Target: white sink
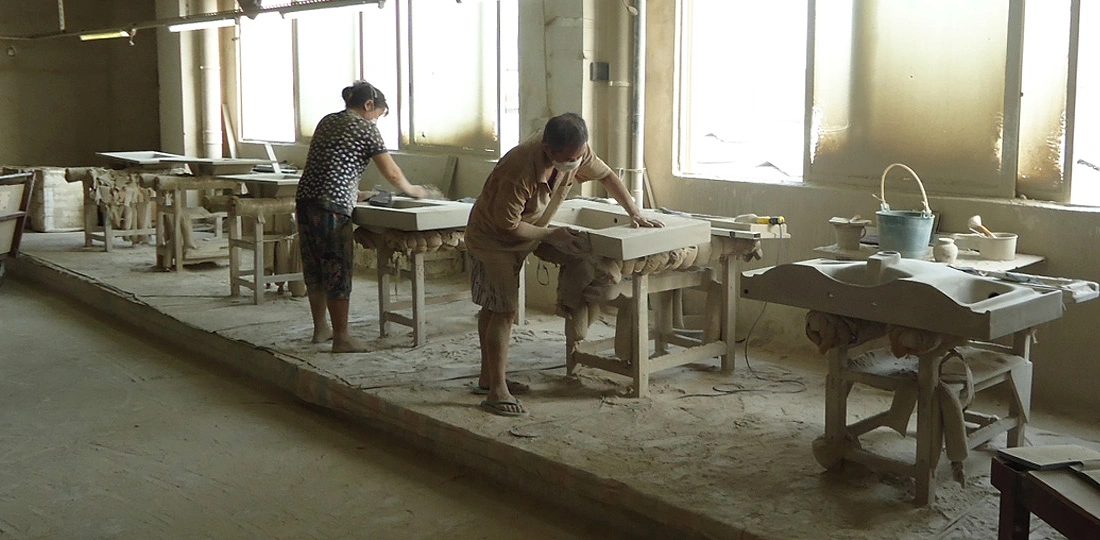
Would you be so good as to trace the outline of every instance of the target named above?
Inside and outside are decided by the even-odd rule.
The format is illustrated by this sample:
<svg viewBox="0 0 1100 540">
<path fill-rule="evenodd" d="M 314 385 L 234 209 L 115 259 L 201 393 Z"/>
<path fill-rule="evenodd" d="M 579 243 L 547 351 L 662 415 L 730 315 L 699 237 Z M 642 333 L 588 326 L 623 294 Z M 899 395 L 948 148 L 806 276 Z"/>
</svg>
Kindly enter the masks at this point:
<svg viewBox="0 0 1100 540">
<path fill-rule="evenodd" d="M 468 220 L 472 204 L 460 202 L 420 199 L 398 196 L 394 196 L 390 207 L 373 206 L 365 202 L 357 204 L 353 212 L 353 222 L 358 225 L 394 229 L 405 231 L 419 231 L 461 228 L 465 228 Z"/>
<path fill-rule="evenodd" d="M 245 174 L 234 174 L 220 175 L 219 178 L 240 181 L 246 185 L 250 196 L 256 197 L 273 198 L 291 197 L 295 196 L 298 183 L 300 179 L 300 175 L 281 173 L 247 173 Z"/>
<path fill-rule="evenodd" d="M 879 253 L 864 261 L 844 261 L 816 259 L 743 272 L 741 296 L 747 298 L 862 319 L 984 340 L 993 339 L 1059 318 L 1063 311 L 1062 292 L 1055 290 L 1039 290 L 1023 285 L 976 276 L 933 262 L 900 258 L 898 254 Z"/>
<path fill-rule="evenodd" d="M 644 211 L 645 216 L 664 222 L 665 228 L 635 228 L 626 212 L 620 206 L 579 199 L 565 200 L 548 226 L 555 227 L 565 226 L 588 232 L 592 253 L 616 260 L 629 260 L 653 254 L 710 242 L 710 224 L 703 220 Z"/>
</svg>

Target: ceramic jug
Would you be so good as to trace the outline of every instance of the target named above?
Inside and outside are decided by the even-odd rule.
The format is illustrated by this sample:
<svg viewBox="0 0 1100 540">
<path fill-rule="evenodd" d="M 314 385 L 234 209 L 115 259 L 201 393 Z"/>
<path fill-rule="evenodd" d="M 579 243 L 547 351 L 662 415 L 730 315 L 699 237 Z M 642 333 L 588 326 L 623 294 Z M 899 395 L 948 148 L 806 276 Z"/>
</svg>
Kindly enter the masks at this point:
<svg viewBox="0 0 1100 540">
<path fill-rule="evenodd" d="M 953 238 L 938 238 L 933 248 L 933 257 L 935 261 L 947 264 L 953 264 L 957 257 L 958 249 Z"/>
</svg>

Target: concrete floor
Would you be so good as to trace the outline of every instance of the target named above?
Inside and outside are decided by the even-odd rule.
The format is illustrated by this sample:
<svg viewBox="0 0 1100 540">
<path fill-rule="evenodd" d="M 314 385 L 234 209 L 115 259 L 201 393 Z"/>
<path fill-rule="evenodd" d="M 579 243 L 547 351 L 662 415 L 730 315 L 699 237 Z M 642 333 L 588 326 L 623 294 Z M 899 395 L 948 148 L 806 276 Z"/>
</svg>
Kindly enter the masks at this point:
<svg viewBox="0 0 1100 540">
<path fill-rule="evenodd" d="M 105 254 L 100 246 L 85 248 L 80 233 L 26 234 L 23 256 L 9 274 L 49 286 L 75 302 L 89 303 L 104 313 L 128 319 L 138 331 L 181 349 L 195 349 L 218 363 L 328 409 L 340 411 L 442 459 L 466 465 L 505 484 L 608 525 L 621 536 L 635 538 L 904 538 L 913 539 L 992 538 L 997 525 L 997 493 L 988 480 L 989 459 L 1004 437 L 971 452 L 965 463 L 967 487 L 951 482 L 944 459 L 935 501 L 926 507 L 912 506 L 913 480 L 857 470 L 823 472 L 811 454 L 812 441 L 823 431 L 823 362 L 806 340 L 788 344 L 772 340 L 762 328 L 746 340 L 752 367 L 740 351 L 734 376 L 717 372 L 717 361 L 670 369 L 652 376 L 650 398 L 628 398 L 628 379 L 586 367 L 570 378 L 563 373 L 564 339 L 560 317 L 529 311 L 527 326 L 515 330 L 512 345 L 512 376 L 532 385 L 534 391 L 523 400 L 533 414 L 520 420 L 496 417 L 479 410 L 468 386 L 477 371 L 476 308 L 466 301 L 430 307 L 427 345 L 410 349 L 410 335 L 401 328 L 386 338 L 378 335 L 376 295 L 372 272 L 359 272 L 352 298 L 351 331 L 373 343 L 371 352 L 336 356 L 309 341 L 308 311 L 304 300 L 268 293 L 264 306 L 252 306 L 246 297 L 228 298 L 228 269 L 217 265 L 195 265 L 182 274 L 154 271 L 151 246 L 125 247 Z M 1050 412 L 1038 407 L 1026 437 L 1031 444 L 1074 443 L 1100 449 L 1100 420 L 1092 413 Z M 867 436 L 863 447 L 894 457 L 912 456 L 913 439 L 878 429 Z M 848 403 L 852 419 L 863 417 L 887 406 L 889 395 L 857 387 Z M 1036 519 L 1031 538 L 1061 538 Z M 431 280 L 429 289 L 462 289 L 464 281 Z M 592 327 L 590 337 L 607 337 L 614 329 L 602 322 Z M 213 389 L 210 398 L 225 399 L 225 392 Z M 1048 359 L 1036 359 L 1036 370 Z"/>
<path fill-rule="evenodd" d="M 388 436 L 302 403 L 215 364 L 143 338 L 70 301 L 18 281 L 10 280 L 0 290 L 0 523 L 0 538 L 211 538 L 574 539 L 615 537 L 615 532 L 528 498 L 513 489 L 479 478 L 477 473 L 396 443 Z"/>
</svg>

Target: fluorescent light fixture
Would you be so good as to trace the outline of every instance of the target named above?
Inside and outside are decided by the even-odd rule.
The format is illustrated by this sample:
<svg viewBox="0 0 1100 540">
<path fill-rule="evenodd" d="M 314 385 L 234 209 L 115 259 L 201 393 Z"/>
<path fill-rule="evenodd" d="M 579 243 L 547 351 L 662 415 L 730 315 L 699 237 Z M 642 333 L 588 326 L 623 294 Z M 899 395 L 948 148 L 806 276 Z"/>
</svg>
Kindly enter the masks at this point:
<svg viewBox="0 0 1100 540">
<path fill-rule="evenodd" d="M 311 11 L 330 10 L 340 8 L 351 8 L 349 7 L 361 8 L 368 4 L 372 3 L 381 4 L 380 0 L 316 0 L 318 1 L 305 2 L 274 8 L 276 10 L 286 18 L 296 18 L 298 13 Z"/>
<path fill-rule="evenodd" d="M 232 26 L 236 24 L 236 18 L 228 18 L 226 19 L 220 19 L 180 23 L 169 25 L 167 29 L 171 32 L 180 32 L 227 27 Z"/>
<path fill-rule="evenodd" d="M 305 11 L 293 11 L 284 13 L 283 17 L 290 20 L 307 18 L 316 16 L 360 13 L 366 10 L 366 5 L 354 5 L 350 6 L 345 6 L 330 8 L 309 10 Z"/>
<path fill-rule="evenodd" d="M 127 38 L 131 37 L 130 32 L 123 30 L 119 30 L 115 31 L 110 31 L 80 34 L 78 38 L 82 41 L 101 40 L 106 39 L 123 38 Z"/>
</svg>

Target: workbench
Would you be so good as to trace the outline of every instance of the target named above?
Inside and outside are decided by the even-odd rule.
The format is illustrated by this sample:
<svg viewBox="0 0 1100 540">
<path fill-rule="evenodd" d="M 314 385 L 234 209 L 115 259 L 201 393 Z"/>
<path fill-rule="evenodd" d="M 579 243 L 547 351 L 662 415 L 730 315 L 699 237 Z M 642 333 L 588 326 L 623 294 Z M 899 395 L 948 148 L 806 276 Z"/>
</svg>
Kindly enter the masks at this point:
<svg viewBox="0 0 1100 540">
<path fill-rule="evenodd" d="M 998 540 L 1026 540 L 1029 536 L 1030 514 L 1034 514 L 1071 540 L 1092 540 L 1100 537 L 1100 489 L 1066 468 L 1051 470 L 1032 470 L 1012 463 L 998 456 L 993 456 L 991 463 L 990 478 L 992 485 L 1000 491 L 1000 500 L 998 534 Z"/>
<path fill-rule="evenodd" d="M 210 176 L 186 176 L 159 174 L 141 174 L 141 185 L 154 189 L 156 200 L 156 268 L 182 270 L 185 265 L 229 259 L 228 240 L 222 237 L 222 220 L 228 216 L 228 210 L 219 210 L 212 212 L 201 205 L 188 205 L 188 196 L 193 193 L 198 200 L 216 198 L 228 202 L 228 198 L 242 193 L 240 182 L 225 180 Z M 187 245 L 191 238 L 192 222 L 198 219 L 214 219 L 214 239 Z"/>
<path fill-rule="evenodd" d="M 806 334 L 828 358 L 829 370 L 826 379 L 825 434 L 814 442 L 814 457 L 828 470 L 850 460 L 874 470 L 915 478 L 915 503 L 926 505 L 935 493 L 935 471 L 945 441 L 957 480 L 966 481 L 961 469 L 966 451 L 1006 431 L 1009 447 L 1024 444 L 1024 430 L 1030 414 L 1032 364 L 1030 355 L 1035 327 L 1063 316 L 1064 306 L 1097 298 L 1097 283 L 1008 273 L 1001 280 L 977 275 L 936 263 L 900 258 L 899 254 L 886 252 L 873 255 L 866 261 L 809 260 L 750 271 L 743 276 L 742 297 L 808 309 Z M 862 448 L 860 437 L 879 427 L 890 427 L 905 435 L 914 401 L 917 415 L 915 460 L 911 462 L 872 453 Z M 855 382 L 894 392 L 891 409 L 848 424 L 847 399 Z M 960 393 L 972 394 L 1002 384 L 1010 389 L 1007 415 L 991 415 L 969 411 Z M 858 351 L 872 347 L 882 338 L 889 337 L 889 348 Z M 947 378 L 945 367 L 956 371 Z"/>
<path fill-rule="evenodd" d="M 621 282 L 607 295 L 611 298 L 605 303 L 618 308 L 615 337 L 589 341 L 576 328 L 576 323 L 566 322 L 566 345 L 567 373 L 572 375 L 578 365 L 585 365 L 633 378 L 632 394 L 635 398 L 648 396 L 650 374 L 670 368 L 719 357 L 723 373 L 734 372 L 737 302 L 742 262 L 761 257 L 761 239 L 789 239 L 785 226 L 745 227 L 742 231 L 712 226 L 710 243 L 691 247 L 697 251 L 695 262 L 687 266 L 671 262 L 661 270 L 660 258 L 675 259 L 675 255 L 661 253 L 634 261 L 624 261 Z M 707 297 L 704 316 L 707 323 L 700 337 L 690 337 L 678 331 L 677 325 L 682 319 L 682 294 L 689 289 L 701 290 Z M 654 324 L 649 321 L 650 305 L 654 316 Z"/>
</svg>

